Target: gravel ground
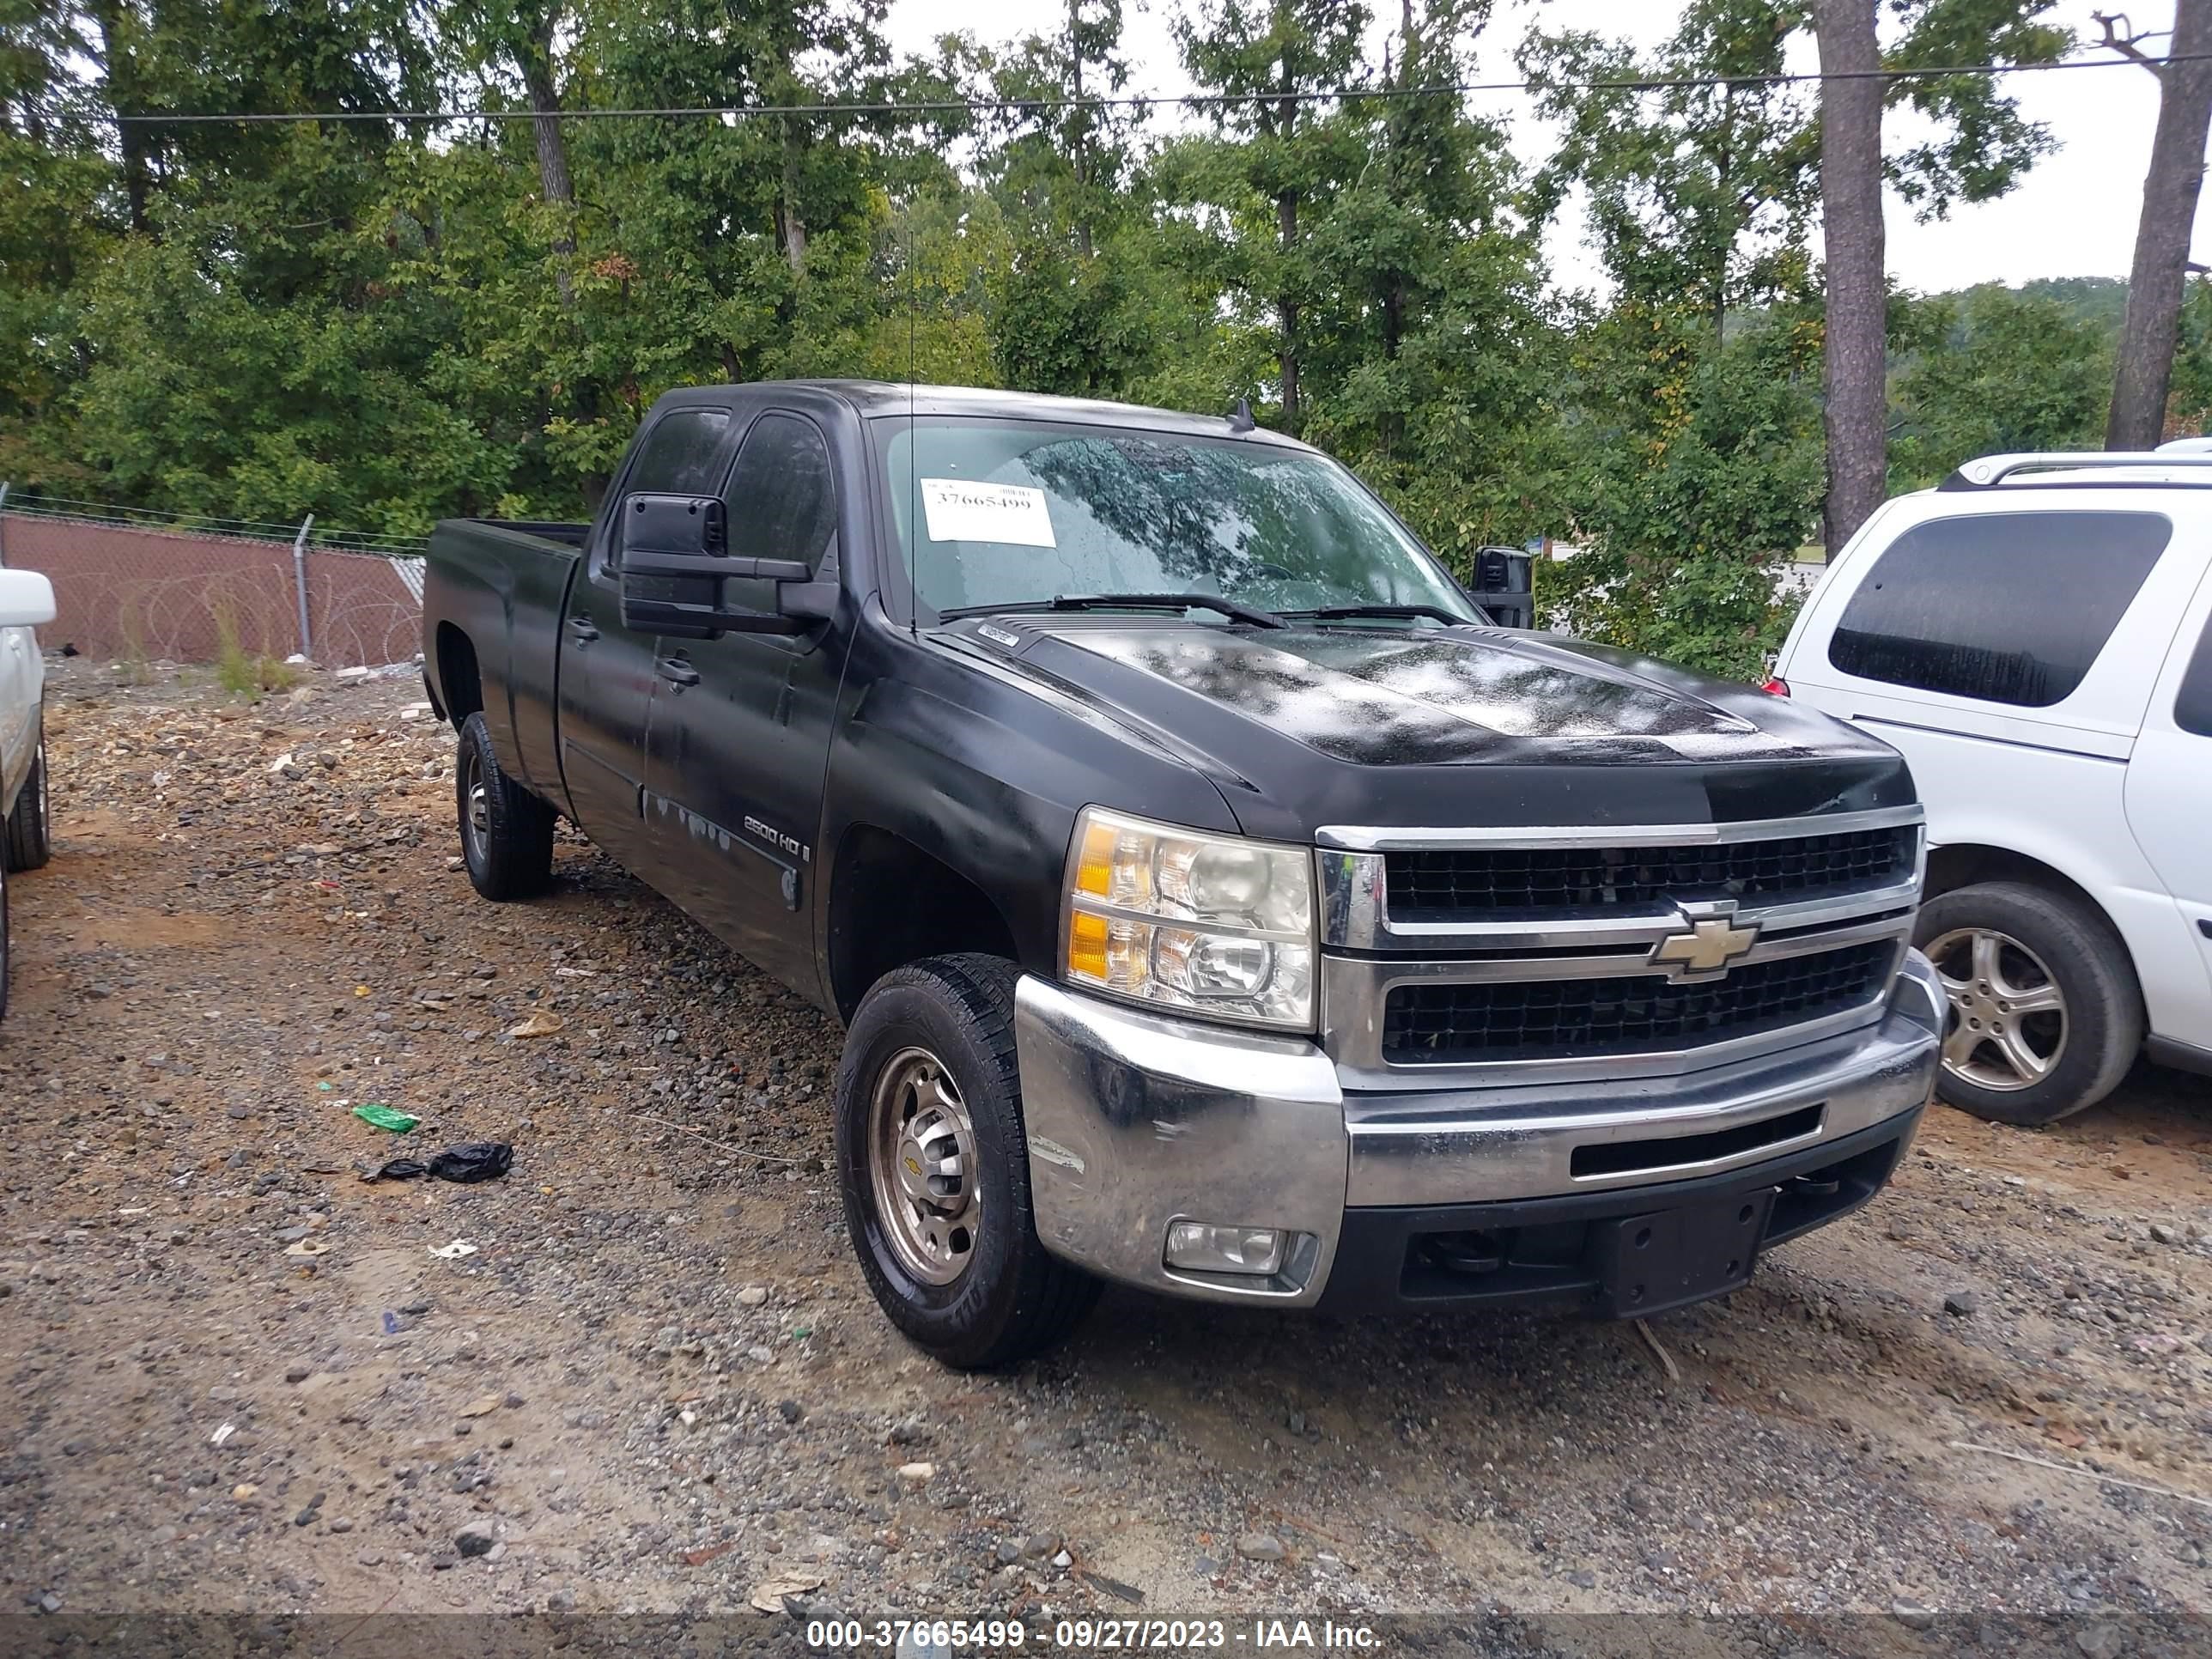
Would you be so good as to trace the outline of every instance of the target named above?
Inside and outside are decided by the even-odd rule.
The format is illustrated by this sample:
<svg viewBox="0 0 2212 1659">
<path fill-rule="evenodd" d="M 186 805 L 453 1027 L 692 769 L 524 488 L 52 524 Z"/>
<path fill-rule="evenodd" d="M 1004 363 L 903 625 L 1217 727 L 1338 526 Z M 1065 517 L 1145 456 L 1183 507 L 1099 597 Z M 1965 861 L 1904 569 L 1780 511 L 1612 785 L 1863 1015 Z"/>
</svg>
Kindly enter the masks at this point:
<svg viewBox="0 0 2212 1659">
<path fill-rule="evenodd" d="M 15 884 L 16 1001 L 0 1046 L 9 1148 L 0 1220 L 0 1579 L 10 1607 L 58 1611 L 740 1610 L 775 1580 L 819 1608 L 953 1613 L 1439 1610 L 1867 1613 L 1909 1631 L 1926 1609 L 2132 1613 L 2212 1607 L 2212 1089 L 2146 1068 L 2111 1103 L 2048 1133 L 2015 1132 L 1938 1111 L 1891 1193 L 1859 1217 L 1778 1252 L 1747 1291 L 1656 1322 L 1677 1378 L 1635 1331 L 1543 1314 L 1333 1322 L 1195 1309 L 1113 1292 L 1069 1348 L 1005 1377 L 951 1375 L 898 1340 L 869 1301 L 848 1251 L 829 1168 L 835 1026 L 731 954 L 579 839 L 563 839 L 556 895 L 526 908 L 480 902 L 456 866 L 449 733 L 421 711 L 412 676 L 312 683 L 250 708 L 175 670 L 125 675 L 71 661 L 49 684 L 58 855 Z M 357 1180 L 385 1157 L 489 1138 L 514 1143 L 513 1173 L 478 1187 Z M 373 1101 L 422 1119 L 396 1138 L 350 1115 Z"/>
</svg>

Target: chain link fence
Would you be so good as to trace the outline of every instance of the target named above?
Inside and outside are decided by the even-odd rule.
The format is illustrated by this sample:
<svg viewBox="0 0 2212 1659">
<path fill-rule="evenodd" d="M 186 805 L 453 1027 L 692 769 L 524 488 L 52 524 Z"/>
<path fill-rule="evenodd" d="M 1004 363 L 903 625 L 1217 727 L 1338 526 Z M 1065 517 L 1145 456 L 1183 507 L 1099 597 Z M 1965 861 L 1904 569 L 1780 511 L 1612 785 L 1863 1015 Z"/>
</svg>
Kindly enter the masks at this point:
<svg viewBox="0 0 2212 1659">
<path fill-rule="evenodd" d="M 57 592 L 58 620 L 40 632 L 45 646 L 113 661 L 207 663 L 234 655 L 281 659 L 299 653 L 327 667 L 374 665 L 410 659 L 419 650 L 424 538 L 371 538 L 347 532 L 207 517 L 162 515 L 106 504 L 46 496 L 26 499 L 0 485 L 0 563 L 48 574 Z"/>
</svg>

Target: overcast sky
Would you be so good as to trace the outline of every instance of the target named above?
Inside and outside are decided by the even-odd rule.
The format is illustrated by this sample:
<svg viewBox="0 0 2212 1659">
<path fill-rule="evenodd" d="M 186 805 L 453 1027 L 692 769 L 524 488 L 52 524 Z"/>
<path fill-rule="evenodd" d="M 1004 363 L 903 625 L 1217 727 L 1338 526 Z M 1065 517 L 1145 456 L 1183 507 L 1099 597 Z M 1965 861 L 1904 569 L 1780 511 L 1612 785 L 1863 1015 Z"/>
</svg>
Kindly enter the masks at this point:
<svg viewBox="0 0 2212 1659">
<path fill-rule="evenodd" d="M 1893 276 L 1910 289 L 1929 292 L 1992 280 L 2014 283 L 2038 276 L 2124 276 L 2129 267 L 2158 101 L 2154 78 L 2137 67 L 2018 75 L 2008 80 L 2028 118 L 2047 124 L 2059 144 L 2012 194 L 1991 204 L 1955 210 L 1949 222 L 1921 225 L 1893 198 L 1887 216 L 1888 264 Z M 1480 43 L 1483 78 L 1512 79 L 1512 51 L 1534 19 L 1548 27 L 1590 29 L 1652 46 L 1669 33 L 1680 8 L 1668 0 L 1499 0 L 1498 16 Z M 1047 0 L 892 0 L 888 28 L 896 48 L 920 52 L 943 33 L 965 29 L 988 42 L 1008 39 L 1058 16 L 1061 7 Z M 1171 40 L 1172 0 L 1124 0 L 1131 10 L 1125 34 L 1135 70 L 1132 92 L 1170 93 L 1189 86 Z M 1578 219 L 1569 214 L 1553 228 L 1547 246 L 1557 280 L 1571 286 L 1594 286 L 1596 270 Z M 1532 164 L 1549 152 L 1553 136 L 1515 94 L 1484 94 L 1497 113 L 1507 118 L 1516 150 Z M 2100 33 L 2089 16 L 2100 0 L 2061 0 L 2052 17 L 2087 40 Z M 2171 27 L 2172 0 L 2136 0 L 2127 9 L 2141 30 Z M 1890 138 L 1895 143 L 1909 135 L 1908 118 L 1892 115 Z M 2212 192 L 2209 191 L 2198 235 L 2211 230 Z M 1815 68 L 1808 41 L 1797 69 Z M 1375 8 L 1395 18 L 1395 6 Z"/>
</svg>

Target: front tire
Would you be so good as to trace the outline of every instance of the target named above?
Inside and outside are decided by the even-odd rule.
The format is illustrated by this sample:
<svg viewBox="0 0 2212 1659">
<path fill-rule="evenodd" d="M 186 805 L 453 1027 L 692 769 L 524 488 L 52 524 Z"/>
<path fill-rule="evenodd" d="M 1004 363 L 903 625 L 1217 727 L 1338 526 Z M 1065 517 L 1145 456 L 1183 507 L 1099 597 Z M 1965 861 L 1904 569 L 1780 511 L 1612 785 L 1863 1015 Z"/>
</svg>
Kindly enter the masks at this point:
<svg viewBox="0 0 2212 1659">
<path fill-rule="evenodd" d="M 2101 913 L 2068 894 L 2022 882 L 1996 881 L 1955 888 L 1923 905 L 1916 927 L 1916 942 L 1935 964 L 1950 1000 L 1937 1092 L 1945 1102 L 1985 1119 L 2022 1126 L 2050 1124 L 2098 1103 L 2116 1086 L 2142 1048 L 2146 1022 L 2141 994 L 2124 945 Z"/>
<path fill-rule="evenodd" d="M 503 902 L 537 896 L 550 885 L 555 819 L 554 810 L 501 770 L 482 712 L 470 714 L 460 727 L 455 769 L 456 802 L 465 865 L 475 890 L 489 900 Z"/>
<path fill-rule="evenodd" d="M 14 809 L 4 821 L 4 834 L 0 834 L 0 860 L 9 871 L 28 871 L 45 867 L 51 857 L 49 779 L 46 757 L 42 735 Z"/>
<path fill-rule="evenodd" d="M 994 957 L 963 955 L 933 958 L 894 970 L 868 992 L 853 1021 L 836 1078 L 836 1135 L 839 1176 L 848 1226 L 868 1286 L 887 1315 L 908 1337 L 949 1366 L 974 1370 L 1006 1366 L 1057 1344 L 1096 1301 L 1098 1282 L 1045 1251 L 1032 1212 L 1013 1030 L 1014 965 Z"/>
</svg>

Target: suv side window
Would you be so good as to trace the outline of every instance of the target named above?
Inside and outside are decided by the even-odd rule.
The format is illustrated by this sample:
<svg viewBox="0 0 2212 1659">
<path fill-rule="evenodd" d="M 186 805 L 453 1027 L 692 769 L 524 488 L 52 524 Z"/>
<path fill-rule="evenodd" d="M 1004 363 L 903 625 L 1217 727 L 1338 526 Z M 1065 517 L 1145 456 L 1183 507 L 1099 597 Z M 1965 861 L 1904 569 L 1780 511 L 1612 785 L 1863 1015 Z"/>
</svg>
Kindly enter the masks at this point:
<svg viewBox="0 0 2212 1659">
<path fill-rule="evenodd" d="M 767 413 L 756 421 L 745 436 L 725 495 L 728 514 L 730 551 L 733 556 L 799 561 L 818 577 L 826 556 L 834 558 L 836 501 L 830 454 L 821 434 L 811 422 L 787 414 Z M 726 603 L 770 611 L 775 605 L 775 583 L 732 579 L 725 583 Z"/>
<path fill-rule="evenodd" d="M 2176 698 L 2173 714 L 2176 725 L 2185 732 L 2212 738 L 2212 618 L 2209 617 L 2203 631 L 2195 648 Z"/>
<path fill-rule="evenodd" d="M 2057 510 L 1978 514 L 1929 520 L 1906 530 L 1882 553 L 1850 600 L 1829 643 L 1829 660 L 1838 669 L 1857 677 L 1949 695 L 2028 708 L 2049 708 L 2076 690 L 2171 538 L 2172 523 L 2162 515 L 2145 513 Z"/>
</svg>

